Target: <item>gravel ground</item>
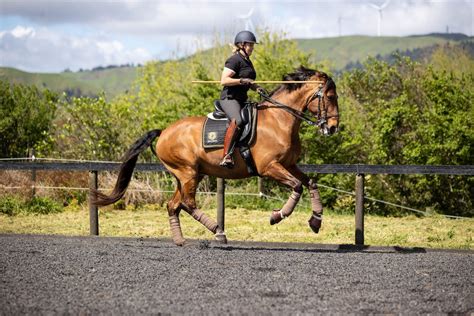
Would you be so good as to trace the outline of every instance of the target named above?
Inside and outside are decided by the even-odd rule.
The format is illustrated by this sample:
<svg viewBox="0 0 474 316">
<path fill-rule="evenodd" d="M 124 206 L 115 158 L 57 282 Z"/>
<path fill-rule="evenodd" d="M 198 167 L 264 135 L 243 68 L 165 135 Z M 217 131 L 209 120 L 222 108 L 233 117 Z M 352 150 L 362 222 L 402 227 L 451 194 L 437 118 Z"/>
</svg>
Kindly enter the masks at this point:
<svg viewBox="0 0 474 316">
<path fill-rule="evenodd" d="M 474 251 L 440 251 L 424 249 L 380 248 L 368 247 L 361 250 L 352 246 L 260 243 L 232 243 L 225 245 L 203 241 L 192 241 L 184 247 L 176 247 L 168 240 L 125 238 L 0 235 L 0 315 L 49 314 L 109 315 L 162 314 L 270 314 L 274 315 L 355 314 L 474 314 Z"/>
</svg>

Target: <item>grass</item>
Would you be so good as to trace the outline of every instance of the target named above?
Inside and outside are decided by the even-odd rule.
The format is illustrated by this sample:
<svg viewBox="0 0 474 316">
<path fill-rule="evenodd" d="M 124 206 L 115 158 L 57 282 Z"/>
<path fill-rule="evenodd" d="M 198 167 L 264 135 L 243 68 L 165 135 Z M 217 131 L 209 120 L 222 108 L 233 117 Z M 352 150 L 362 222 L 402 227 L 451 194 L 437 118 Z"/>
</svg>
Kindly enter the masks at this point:
<svg viewBox="0 0 474 316">
<path fill-rule="evenodd" d="M 269 226 L 269 212 L 255 211 L 243 209 L 226 208 L 226 234 L 229 240 L 251 241 L 298 242 L 333 244 L 354 244 L 354 215 L 342 215 L 326 212 L 322 228 L 319 234 L 313 234 L 307 224 L 309 211 L 295 211 L 292 216 L 275 226 Z M 386 217 L 365 215 L 365 244 L 373 246 L 392 246 L 460 249 L 474 249 L 473 235 L 474 223 L 473 219 L 453 220 L 439 216 L 418 218 L 414 216 L 402 217 Z M 166 208 L 159 206 L 145 206 L 137 209 L 117 210 L 108 209 L 100 210 L 99 216 L 100 236 L 151 237 L 169 237 L 169 228 Z M 67 207 L 65 212 L 46 215 L 33 215 L 21 214 L 14 216 L 0 215 L 0 233 L 36 234 L 89 235 L 89 217 L 87 207 Z M 213 235 L 183 211 L 180 217 L 185 238 L 196 239 L 213 239 Z M 216 209 L 205 210 L 209 216 L 215 218 Z"/>
</svg>

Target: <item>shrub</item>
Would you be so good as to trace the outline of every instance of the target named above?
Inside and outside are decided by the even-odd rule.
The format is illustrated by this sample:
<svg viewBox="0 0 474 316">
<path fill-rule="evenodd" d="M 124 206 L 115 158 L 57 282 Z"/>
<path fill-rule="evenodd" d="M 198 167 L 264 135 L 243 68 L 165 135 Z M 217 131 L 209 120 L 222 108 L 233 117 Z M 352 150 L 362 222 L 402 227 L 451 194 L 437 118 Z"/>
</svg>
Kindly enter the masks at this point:
<svg viewBox="0 0 474 316">
<path fill-rule="evenodd" d="M 2 213 L 11 216 L 15 215 L 21 212 L 24 203 L 18 198 L 13 196 L 3 196 L 5 197 L 0 197 L 0 213 Z"/>
<path fill-rule="evenodd" d="M 51 199 L 46 197 L 34 197 L 34 198 L 27 202 L 25 206 L 27 207 L 25 209 L 27 213 L 38 214 L 43 214 L 58 213 L 63 211 L 63 207 L 58 203 Z"/>
</svg>

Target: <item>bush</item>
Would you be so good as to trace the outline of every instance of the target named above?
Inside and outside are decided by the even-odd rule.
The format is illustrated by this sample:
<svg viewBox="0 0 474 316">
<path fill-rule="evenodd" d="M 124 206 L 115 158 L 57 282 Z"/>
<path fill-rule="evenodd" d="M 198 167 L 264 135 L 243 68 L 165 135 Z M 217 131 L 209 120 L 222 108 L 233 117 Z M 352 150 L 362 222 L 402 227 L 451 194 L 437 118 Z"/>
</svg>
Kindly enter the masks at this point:
<svg viewBox="0 0 474 316">
<path fill-rule="evenodd" d="M 24 157 L 28 155 L 32 149 L 37 147 L 42 150 L 48 148 L 51 140 L 49 135 L 51 124 L 56 111 L 57 95 L 47 90 L 39 91 L 39 89 L 33 86 L 17 85 L 0 80 L 0 157 Z"/>
<path fill-rule="evenodd" d="M 2 213 L 11 216 L 17 215 L 21 213 L 32 214 L 45 214 L 58 213 L 63 211 L 63 207 L 57 202 L 47 197 L 35 197 L 30 200 L 25 200 L 19 197 L 13 196 L 5 196 L 0 198 L 0 213 Z"/>
<path fill-rule="evenodd" d="M 472 118 L 474 89 L 473 88 L 474 76 L 470 74 L 459 75 L 414 62 L 408 58 L 399 57 L 394 65 L 374 59 L 369 59 L 362 68 L 344 74 L 340 81 L 340 91 L 344 96 L 342 103 L 347 113 L 343 118 L 341 123 L 345 128 L 341 135 L 338 154 L 346 163 L 444 165 L 471 165 L 474 149 L 474 130 Z M 420 209 L 432 208 L 439 213 L 452 215 L 473 216 L 472 191 L 473 177 L 402 175 L 380 175 L 370 189 L 371 195 L 379 199 L 388 200 Z M 319 151 L 321 157 L 325 157 L 324 147 L 316 147 L 312 153 Z M 386 214 L 388 206 L 379 206 L 379 214 Z M 467 59 L 465 68 L 470 68 L 474 63 L 472 59 Z"/>
<path fill-rule="evenodd" d="M 46 197 L 34 197 L 34 198 L 27 202 L 25 206 L 27 207 L 25 209 L 27 213 L 38 214 L 43 214 L 58 213 L 63 211 L 63 207 L 58 203 L 51 199 Z"/>
<path fill-rule="evenodd" d="M 11 216 L 15 215 L 21 212 L 24 203 L 18 198 L 16 197 L 10 196 L 0 197 L 0 213 L 2 213 Z"/>
</svg>

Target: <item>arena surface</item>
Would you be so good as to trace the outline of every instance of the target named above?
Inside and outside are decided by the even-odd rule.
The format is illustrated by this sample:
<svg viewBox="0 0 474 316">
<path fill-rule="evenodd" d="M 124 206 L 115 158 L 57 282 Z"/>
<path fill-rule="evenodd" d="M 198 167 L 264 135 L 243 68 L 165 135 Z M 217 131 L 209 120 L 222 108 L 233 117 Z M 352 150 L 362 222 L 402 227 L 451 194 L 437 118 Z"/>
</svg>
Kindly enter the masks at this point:
<svg viewBox="0 0 474 316">
<path fill-rule="evenodd" d="M 330 314 L 446 314 L 451 313 L 472 315 L 474 311 L 474 251 L 441 251 L 424 249 L 380 248 L 371 247 L 360 249 L 353 246 L 299 244 L 251 243 L 231 243 L 227 245 L 204 241 L 192 241 L 184 247 L 176 247 L 169 240 L 124 238 L 0 235 L 0 315 L 73 314 L 77 315 L 196 314 L 202 315 L 229 314 L 299 315 Z"/>
</svg>

